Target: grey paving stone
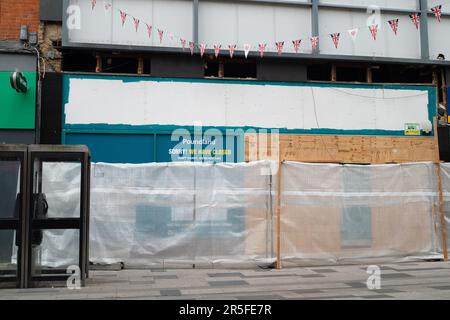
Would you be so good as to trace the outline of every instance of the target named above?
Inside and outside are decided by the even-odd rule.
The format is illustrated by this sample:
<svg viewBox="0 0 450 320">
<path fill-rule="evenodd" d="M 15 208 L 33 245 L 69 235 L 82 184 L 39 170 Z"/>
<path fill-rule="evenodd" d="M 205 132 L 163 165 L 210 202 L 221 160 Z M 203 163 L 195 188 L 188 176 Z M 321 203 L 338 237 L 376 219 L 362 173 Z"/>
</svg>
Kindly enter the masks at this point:
<svg viewBox="0 0 450 320">
<path fill-rule="evenodd" d="M 297 294 L 312 294 L 321 293 L 324 291 L 317 289 L 300 289 L 298 290 L 291 290 L 291 292 L 293 292 Z"/>
<path fill-rule="evenodd" d="M 250 279 L 255 278 L 274 278 L 291 277 L 299 277 L 299 275 L 297 274 L 261 274 L 259 275 L 243 275 L 242 278 L 246 278 Z"/>
<path fill-rule="evenodd" d="M 394 289 L 381 289 L 379 290 L 374 290 L 369 292 L 371 292 L 379 294 L 384 294 L 397 293 L 401 293 L 405 292 L 400 290 Z"/>
<path fill-rule="evenodd" d="M 308 275 L 300 275 L 301 277 L 306 278 L 313 278 L 326 277 L 322 274 L 310 274 Z"/>
<path fill-rule="evenodd" d="M 215 278 L 232 277 L 243 277 L 244 275 L 242 273 L 238 272 L 234 272 L 230 273 L 209 273 L 208 276 L 211 277 Z"/>
<path fill-rule="evenodd" d="M 216 287 L 229 286 L 234 286 L 249 285 L 249 283 L 243 280 L 238 280 L 234 281 L 212 281 L 208 282 L 210 286 Z"/>
<path fill-rule="evenodd" d="M 163 296 L 181 296 L 181 292 L 180 290 L 172 289 L 168 289 L 164 290 L 160 290 L 160 295 Z"/>
<path fill-rule="evenodd" d="M 170 279 L 178 279 L 178 276 L 176 275 L 157 275 L 153 276 L 153 279 L 158 280 L 165 279 L 169 280 Z"/>
<path fill-rule="evenodd" d="M 130 285 L 146 285 L 155 284 L 155 281 L 130 281 L 130 283 L 129 281 Z"/>
<path fill-rule="evenodd" d="M 336 273 L 339 271 L 332 269 L 312 269 L 310 270 L 318 273 Z"/>
<path fill-rule="evenodd" d="M 434 287 L 429 287 L 436 290 L 441 290 L 445 291 L 450 290 L 450 286 L 432 286 Z"/>
<path fill-rule="evenodd" d="M 344 284 L 353 288 L 367 288 L 367 284 L 362 282 L 345 282 Z"/>
<path fill-rule="evenodd" d="M 441 268 L 438 267 L 434 268 L 410 268 L 396 269 L 397 271 L 404 272 L 424 271 L 437 271 L 437 270 L 441 271 L 448 270 L 450 273 L 450 269 L 448 268 Z"/>
<path fill-rule="evenodd" d="M 395 297 L 388 295 L 378 294 L 380 295 L 374 295 L 360 296 L 360 297 L 368 300 L 371 299 L 387 299 L 391 298 L 391 299 Z"/>
<path fill-rule="evenodd" d="M 356 298 L 356 296 L 354 295 L 335 295 L 337 296 L 333 296 L 311 297 L 306 297 L 303 299 L 310 300 L 323 300 L 340 299 L 347 299 Z"/>
<path fill-rule="evenodd" d="M 239 300 L 282 300 L 285 298 L 279 295 L 250 295 L 248 296 L 237 296 L 236 298 Z"/>
<path fill-rule="evenodd" d="M 398 273 L 386 274 L 382 273 L 381 275 L 381 279 L 394 279 L 409 278 L 413 278 L 416 276 L 408 274 L 404 273 Z"/>
</svg>

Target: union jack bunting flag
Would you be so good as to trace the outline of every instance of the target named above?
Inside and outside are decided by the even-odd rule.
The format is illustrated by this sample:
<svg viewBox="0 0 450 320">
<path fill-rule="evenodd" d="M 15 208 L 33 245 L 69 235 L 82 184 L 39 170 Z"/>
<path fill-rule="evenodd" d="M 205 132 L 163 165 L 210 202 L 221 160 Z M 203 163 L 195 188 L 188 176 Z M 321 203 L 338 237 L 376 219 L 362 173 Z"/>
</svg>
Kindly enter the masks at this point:
<svg viewBox="0 0 450 320">
<path fill-rule="evenodd" d="M 159 29 L 158 28 L 158 33 L 160 41 L 160 43 L 162 43 L 164 34 L 164 31 Z"/>
<path fill-rule="evenodd" d="M 329 35 L 331 36 L 331 37 L 336 48 L 337 50 L 338 48 L 340 37 L 340 33 L 334 33 Z"/>
<path fill-rule="evenodd" d="M 191 54 L 192 56 L 194 53 L 194 49 L 195 45 L 194 42 L 190 41 L 189 44 L 189 46 Z"/>
<path fill-rule="evenodd" d="M 214 45 L 215 58 L 216 56 L 216 59 L 219 55 L 221 47 L 221 45 Z"/>
<path fill-rule="evenodd" d="M 393 20 L 388 21 L 388 22 L 392 29 L 396 36 L 398 32 L 399 23 L 399 19 L 395 19 Z"/>
<path fill-rule="evenodd" d="M 319 39 L 319 37 L 315 36 L 313 37 L 311 37 L 311 41 L 312 49 L 315 50 L 316 50 L 318 45 Z"/>
<path fill-rule="evenodd" d="M 300 38 L 299 40 L 295 40 L 291 42 L 293 42 L 294 49 L 297 54 L 299 51 L 300 46 L 301 42 Z"/>
<path fill-rule="evenodd" d="M 229 51 L 231 60 L 232 59 L 234 55 L 234 53 L 236 49 L 237 45 L 229 45 Z"/>
<path fill-rule="evenodd" d="M 441 23 L 442 9 L 442 5 L 439 5 L 431 9 L 431 10 L 435 15 L 439 23 L 440 21 Z"/>
<path fill-rule="evenodd" d="M 122 23 L 122 28 L 124 25 L 126 20 L 127 14 L 127 13 L 121 10 L 119 10 L 120 12 L 121 19 Z"/>
<path fill-rule="evenodd" d="M 276 42 L 276 44 L 278 55 L 281 55 L 283 50 L 284 45 L 284 41 L 280 41 L 282 42 Z"/>
<path fill-rule="evenodd" d="M 148 37 L 151 38 L 152 30 L 153 27 L 151 27 L 153 26 L 146 23 Z"/>
<path fill-rule="evenodd" d="M 264 56 L 264 53 L 266 49 L 267 44 L 260 43 L 259 45 L 258 45 L 261 58 Z"/>
<path fill-rule="evenodd" d="M 417 30 L 419 30 L 420 25 L 420 21 L 421 13 L 413 13 L 415 14 L 411 14 L 410 17 L 413 23 L 416 27 Z"/>
<path fill-rule="evenodd" d="M 369 27 L 370 33 L 371 31 L 372 36 L 375 41 L 377 40 L 378 26 L 379 25 L 373 25 Z"/>
<path fill-rule="evenodd" d="M 180 39 L 181 45 L 183 50 L 185 50 L 186 44 L 186 40 L 184 39 Z"/>
<path fill-rule="evenodd" d="M 137 18 L 133 17 L 134 27 L 135 25 L 135 30 L 137 33 L 139 26 L 140 20 Z"/>
<path fill-rule="evenodd" d="M 95 7 L 96 6 L 96 2 L 98 1 L 95 0 L 91 0 L 91 6 L 93 11 Z"/>
</svg>

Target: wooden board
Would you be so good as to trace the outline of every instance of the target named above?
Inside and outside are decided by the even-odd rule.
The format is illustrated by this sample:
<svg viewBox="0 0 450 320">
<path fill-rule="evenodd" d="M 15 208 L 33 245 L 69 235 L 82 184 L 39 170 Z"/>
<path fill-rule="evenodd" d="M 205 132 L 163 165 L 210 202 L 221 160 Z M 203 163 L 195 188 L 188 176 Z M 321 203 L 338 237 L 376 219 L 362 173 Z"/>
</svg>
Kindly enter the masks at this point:
<svg viewBox="0 0 450 320">
<path fill-rule="evenodd" d="M 367 136 L 299 135 L 279 135 L 279 142 L 271 137 L 263 136 L 256 134 L 247 134 L 245 139 L 246 149 L 246 161 L 251 161 L 267 159 L 274 160 L 322 163 L 367 164 L 375 164 L 420 162 L 427 161 L 438 162 L 438 148 L 433 137 L 401 137 Z M 267 145 L 267 151 L 261 147 Z M 278 158 L 277 147 L 280 152 Z"/>
</svg>

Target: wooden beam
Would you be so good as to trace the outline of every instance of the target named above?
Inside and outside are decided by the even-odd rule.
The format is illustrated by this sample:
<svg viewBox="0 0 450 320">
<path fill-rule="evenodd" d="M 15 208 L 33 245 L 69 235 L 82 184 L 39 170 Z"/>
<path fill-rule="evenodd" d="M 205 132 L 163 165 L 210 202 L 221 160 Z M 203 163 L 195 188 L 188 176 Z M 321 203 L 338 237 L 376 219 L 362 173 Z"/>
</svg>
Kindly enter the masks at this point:
<svg viewBox="0 0 450 320">
<path fill-rule="evenodd" d="M 446 262 L 448 261 L 447 242 L 446 232 L 445 213 L 443 193 L 442 180 L 442 174 L 439 151 L 438 136 L 438 132 L 437 119 L 435 116 L 434 121 L 434 127 L 435 131 L 434 133 L 437 153 L 436 157 L 437 161 L 436 161 L 438 181 L 439 203 L 439 209 L 441 216 L 441 229 L 443 245 L 443 249 L 444 261 Z"/>
<path fill-rule="evenodd" d="M 138 60 L 138 66 L 137 73 L 140 75 L 142 75 L 144 71 L 144 59 L 141 57 L 139 57 Z"/>
<path fill-rule="evenodd" d="M 102 56 L 98 54 L 97 56 L 96 54 L 96 67 L 95 72 L 97 73 L 101 73 L 102 71 Z"/>
<path fill-rule="evenodd" d="M 336 64 L 332 64 L 331 69 L 331 80 L 332 82 L 336 82 L 337 80 L 337 68 Z"/>
<path fill-rule="evenodd" d="M 366 73 L 367 77 L 366 79 L 367 83 L 373 83 L 373 74 L 372 70 L 373 70 L 371 66 L 369 66 L 368 68 L 367 66 Z"/>
</svg>

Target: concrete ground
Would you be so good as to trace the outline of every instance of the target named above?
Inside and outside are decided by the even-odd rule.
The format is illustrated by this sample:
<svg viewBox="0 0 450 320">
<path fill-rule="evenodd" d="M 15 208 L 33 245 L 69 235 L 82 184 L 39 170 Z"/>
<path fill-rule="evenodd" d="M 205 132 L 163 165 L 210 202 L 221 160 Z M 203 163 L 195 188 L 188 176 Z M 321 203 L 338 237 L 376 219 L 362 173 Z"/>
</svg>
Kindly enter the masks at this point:
<svg viewBox="0 0 450 320">
<path fill-rule="evenodd" d="M 33 299 L 173 299 L 227 300 L 318 299 L 355 299 L 359 300 L 378 299 L 420 299 L 435 300 L 450 299 L 450 263 L 440 262 L 409 263 L 381 265 L 381 290 L 369 290 L 366 285 L 367 277 L 367 266 L 345 266 L 290 268 L 279 270 L 223 270 L 203 269 L 181 270 L 132 270 L 110 271 L 92 271 L 85 287 L 78 290 L 71 290 L 64 288 L 0 289 L 0 300 Z"/>
</svg>

